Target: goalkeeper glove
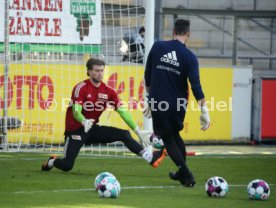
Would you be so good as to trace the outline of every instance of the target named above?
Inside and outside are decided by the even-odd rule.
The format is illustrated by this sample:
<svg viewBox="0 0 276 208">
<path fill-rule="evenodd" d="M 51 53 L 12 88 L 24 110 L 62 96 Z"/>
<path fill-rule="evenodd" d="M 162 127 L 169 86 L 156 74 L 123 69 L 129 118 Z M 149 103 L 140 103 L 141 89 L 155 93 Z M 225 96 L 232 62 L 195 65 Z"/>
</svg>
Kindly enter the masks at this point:
<svg viewBox="0 0 276 208">
<path fill-rule="evenodd" d="M 210 118 L 207 106 L 206 105 L 202 105 L 204 106 L 201 106 L 201 111 L 200 120 L 201 130 L 205 131 L 206 130 L 210 127 Z"/>
<path fill-rule="evenodd" d="M 151 146 L 150 137 L 152 134 L 152 132 L 150 131 L 140 130 L 138 126 L 134 129 L 134 131 L 139 138 L 141 143 L 143 146 L 144 147 L 148 147 L 150 144 Z"/>
<path fill-rule="evenodd" d="M 96 120 L 92 119 L 85 119 L 82 121 L 82 125 L 84 126 L 84 130 L 86 134 L 92 127 L 93 125 L 93 122 Z"/>
</svg>

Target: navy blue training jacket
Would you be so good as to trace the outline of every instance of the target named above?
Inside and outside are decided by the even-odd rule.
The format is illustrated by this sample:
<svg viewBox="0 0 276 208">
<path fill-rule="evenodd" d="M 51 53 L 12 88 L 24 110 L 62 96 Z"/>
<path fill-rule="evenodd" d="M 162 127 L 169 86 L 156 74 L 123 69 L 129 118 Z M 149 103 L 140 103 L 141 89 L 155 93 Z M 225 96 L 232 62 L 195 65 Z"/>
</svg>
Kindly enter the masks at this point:
<svg viewBox="0 0 276 208">
<path fill-rule="evenodd" d="M 198 100 L 204 98 L 204 94 L 200 83 L 199 72 L 199 67 L 197 58 L 184 44 L 177 40 L 172 40 L 168 41 L 159 41 L 155 42 L 150 51 L 147 60 L 145 72 L 145 83 L 146 87 L 150 87 L 149 95 L 149 99 L 153 99 L 158 102 L 164 101 L 168 102 L 171 110 L 176 110 L 177 108 L 177 98 L 183 98 L 188 99 L 188 79 L 191 85 L 192 91 L 197 101 Z"/>
</svg>

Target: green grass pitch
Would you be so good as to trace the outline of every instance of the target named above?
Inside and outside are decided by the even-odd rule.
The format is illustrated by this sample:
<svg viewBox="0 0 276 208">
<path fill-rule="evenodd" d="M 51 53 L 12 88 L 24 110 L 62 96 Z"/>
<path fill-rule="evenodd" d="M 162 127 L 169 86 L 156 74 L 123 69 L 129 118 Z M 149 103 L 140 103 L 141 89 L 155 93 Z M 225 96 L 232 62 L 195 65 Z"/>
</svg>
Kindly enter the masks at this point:
<svg viewBox="0 0 276 208">
<path fill-rule="evenodd" d="M 177 182 L 170 180 L 167 172 L 177 170 L 169 158 L 164 161 L 159 168 L 155 169 L 151 168 L 145 161 L 139 158 L 118 158 L 104 157 L 82 156 L 78 157 L 73 170 L 67 173 L 54 169 L 49 172 L 43 172 L 40 170 L 42 162 L 50 155 L 26 153 L 0 153 L 0 207 L 56 207 L 60 208 L 67 207 L 92 207 L 99 208 L 103 207 L 138 208 L 161 208 L 159 207 L 172 208 L 182 207 L 191 208 L 212 208 L 216 207 L 231 208 L 257 208 L 276 207 L 276 195 L 275 191 L 276 177 L 276 155 L 264 156 L 202 156 L 188 157 L 188 163 L 196 178 L 198 184 L 193 188 L 187 188 L 183 187 Z M 93 186 L 96 175 L 104 171 L 108 171 L 114 174 L 120 182 L 122 187 L 121 194 L 117 199 L 109 199 L 99 198 Z M 256 201 L 248 199 L 246 189 L 246 185 L 252 180 L 259 178 L 264 179 L 270 184 L 271 194 L 268 200 L 264 201 Z M 211 198 L 206 195 L 204 188 L 205 181 L 212 176 L 220 176 L 226 179 L 230 186 L 228 194 L 225 198 Z"/>
</svg>

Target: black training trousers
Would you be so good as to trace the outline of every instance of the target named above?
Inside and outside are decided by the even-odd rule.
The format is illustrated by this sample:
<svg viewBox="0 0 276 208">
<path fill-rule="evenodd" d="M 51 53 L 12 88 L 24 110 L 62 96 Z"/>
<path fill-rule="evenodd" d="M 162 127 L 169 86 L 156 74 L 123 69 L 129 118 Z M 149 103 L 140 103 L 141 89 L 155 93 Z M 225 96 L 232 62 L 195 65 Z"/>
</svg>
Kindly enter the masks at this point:
<svg viewBox="0 0 276 208">
<path fill-rule="evenodd" d="M 64 158 L 57 158 L 54 162 L 54 167 L 55 167 L 64 171 L 69 171 L 73 168 L 75 160 L 83 144 L 110 143 L 114 142 L 119 141 L 123 142 L 126 147 L 132 152 L 138 155 L 143 149 L 141 145 L 137 141 L 133 139 L 129 131 L 113 127 L 103 126 L 98 125 L 94 125 L 86 134 L 83 127 L 78 129 L 74 131 L 66 132 L 65 135 Z"/>
<path fill-rule="evenodd" d="M 157 135 L 161 137 L 163 141 L 168 154 L 171 158 L 177 167 L 181 167 L 184 171 L 185 172 L 189 172 L 189 170 L 186 164 L 186 147 L 184 142 L 179 133 L 183 128 L 183 123 L 185 115 L 185 111 L 152 111 L 153 126 L 154 132 Z"/>
</svg>

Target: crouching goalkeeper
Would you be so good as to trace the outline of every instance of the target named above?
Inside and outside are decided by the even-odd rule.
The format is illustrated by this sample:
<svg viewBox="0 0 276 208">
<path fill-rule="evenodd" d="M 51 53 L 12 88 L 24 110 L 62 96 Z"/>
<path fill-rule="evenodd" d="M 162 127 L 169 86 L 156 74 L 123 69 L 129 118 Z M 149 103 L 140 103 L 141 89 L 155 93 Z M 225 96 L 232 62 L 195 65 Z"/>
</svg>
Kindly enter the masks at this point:
<svg viewBox="0 0 276 208">
<path fill-rule="evenodd" d="M 146 160 L 150 165 L 156 168 L 165 157 L 166 153 L 166 150 L 161 150 L 152 152 L 152 148 L 145 148 L 150 145 L 149 139 L 151 132 L 140 130 L 126 109 L 123 108 L 120 104 L 120 100 L 116 92 L 102 81 L 103 80 L 105 64 L 103 60 L 91 58 L 86 63 L 88 79 L 81 82 L 74 87 L 71 98 L 72 106 L 67 107 L 65 130 L 65 139 L 64 154 L 62 158 L 57 158 L 56 156 L 52 156 L 42 164 L 42 171 L 48 171 L 55 167 L 64 171 L 69 171 L 73 168 L 75 160 L 83 144 L 108 143 L 119 141 L 123 142 L 126 147 L 132 152 Z M 121 117 L 136 134 L 139 138 L 142 145 L 133 139 L 129 131 L 109 126 L 101 126 L 97 124 L 102 113 L 108 105 L 111 105 Z"/>
</svg>

